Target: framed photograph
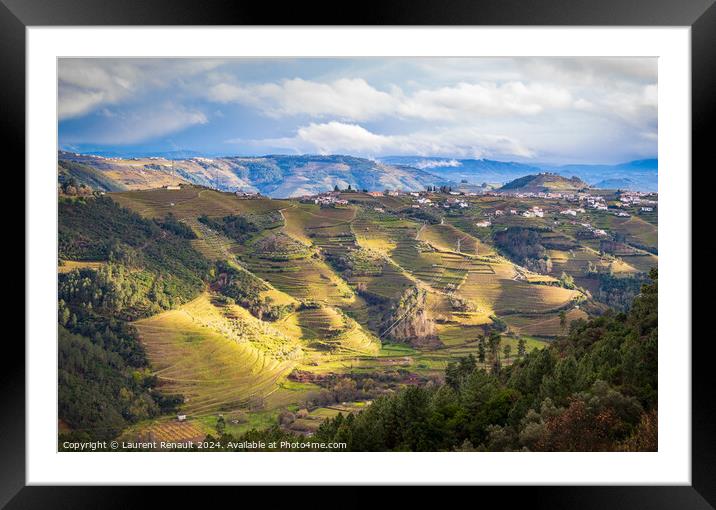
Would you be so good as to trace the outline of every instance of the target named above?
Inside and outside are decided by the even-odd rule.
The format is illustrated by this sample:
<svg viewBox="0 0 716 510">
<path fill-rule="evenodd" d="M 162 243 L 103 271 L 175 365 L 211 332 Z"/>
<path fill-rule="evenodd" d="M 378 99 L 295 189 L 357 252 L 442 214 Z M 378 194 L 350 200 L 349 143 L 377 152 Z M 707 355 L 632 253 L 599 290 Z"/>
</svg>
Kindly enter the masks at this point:
<svg viewBox="0 0 716 510">
<path fill-rule="evenodd" d="M 45 489 L 41 486 L 121 485 L 110 498 L 118 504 L 139 485 L 408 485 L 531 486 L 549 508 L 713 508 L 714 453 L 707 346 L 692 341 L 692 168 L 710 154 L 705 127 L 713 117 L 716 10 L 712 1 L 605 3 L 598 7 L 584 2 L 456 2 L 445 7 L 425 2 L 350 6 L 316 26 L 311 7 L 298 18 L 259 7 L 172 3 L 2 2 L 3 102 L 7 147 L 24 167 L 26 200 L 25 347 L 16 346 L 18 363 L 4 373 L 1 503 L 13 508 L 104 505 L 110 489 Z"/>
</svg>

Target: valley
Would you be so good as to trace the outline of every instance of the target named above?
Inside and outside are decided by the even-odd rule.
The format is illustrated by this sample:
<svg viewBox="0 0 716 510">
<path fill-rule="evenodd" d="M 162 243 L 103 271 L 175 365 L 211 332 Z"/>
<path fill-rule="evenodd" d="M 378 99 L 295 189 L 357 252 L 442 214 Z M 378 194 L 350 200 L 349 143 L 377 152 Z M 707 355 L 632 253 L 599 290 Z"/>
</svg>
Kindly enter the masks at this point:
<svg viewBox="0 0 716 510">
<path fill-rule="evenodd" d="M 168 436 L 178 440 L 225 432 L 236 435 L 273 426 L 294 434 L 312 434 L 325 419 L 362 410 L 376 398 L 410 386 L 440 383 L 449 365 L 471 354 L 486 370 L 497 361 L 506 367 L 533 351 L 542 349 L 566 334 L 571 323 L 602 314 L 607 308 L 631 301 L 656 258 L 656 216 L 641 216 L 633 206 L 629 218 L 615 216 L 616 193 L 602 197 L 613 209 L 580 208 L 578 195 L 553 195 L 531 191 L 478 194 L 450 191 L 371 193 L 343 190 L 291 200 L 225 192 L 186 183 L 174 187 L 110 192 L 95 198 L 66 198 L 81 210 L 83 202 L 110 201 L 122 207 L 128 217 L 156 232 L 157 240 L 172 237 L 202 260 L 201 284 L 158 309 L 133 306 L 141 311 L 127 317 L 146 356 L 146 377 L 155 380 L 159 394 L 179 397 L 171 413 L 137 412 L 119 434 L 127 441 Z M 63 277 L 124 269 L 133 282 L 146 265 L 126 253 L 152 242 L 126 239 L 128 232 L 119 232 L 120 243 L 134 249 L 116 247 L 104 256 L 85 250 L 90 241 L 81 230 L 71 231 L 72 246 L 82 246 L 81 256 L 67 250 L 59 270 Z M 158 279 L 165 281 L 171 276 L 161 264 L 146 283 L 150 301 Z M 501 351 L 485 353 L 487 337 L 498 335 Z M 142 289 L 140 283 L 131 283 L 129 293 Z M 92 313 L 109 314 L 96 303 Z M 574 217 L 561 212 L 579 208 Z M 601 240 L 596 230 L 608 232 Z"/>
</svg>

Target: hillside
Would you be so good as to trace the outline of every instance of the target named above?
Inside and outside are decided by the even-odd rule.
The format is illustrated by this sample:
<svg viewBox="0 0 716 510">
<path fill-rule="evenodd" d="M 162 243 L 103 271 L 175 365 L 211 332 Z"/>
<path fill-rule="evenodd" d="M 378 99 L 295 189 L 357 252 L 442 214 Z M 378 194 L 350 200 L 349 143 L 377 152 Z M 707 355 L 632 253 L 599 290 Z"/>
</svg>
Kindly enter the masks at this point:
<svg viewBox="0 0 716 510">
<path fill-rule="evenodd" d="M 578 177 L 566 178 L 556 174 L 548 173 L 540 173 L 535 175 L 529 175 L 513 180 L 499 188 L 500 191 L 519 192 L 531 192 L 535 193 L 539 192 L 566 191 L 575 191 L 587 188 L 589 186 Z"/>
<path fill-rule="evenodd" d="M 128 188 L 124 184 L 104 174 L 103 172 L 92 166 L 75 161 L 65 160 L 60 160 L 58 164 L 58 183 L 61 185 L 69 184 L 73 181 L 80 185 L 84 185 L 93 190 L 100 191 L 122 191 Z"/>
<path fill-rule="evenodd" d="M 340 155 L 322 156 L 303 155 L 299 156 L 228 157 L 214 158 L 195 157 L 171 160 L 156 156 L 136 158 L 108 157 L 89 155 L 81 155 L 60 151 L 58 156 L 60 169 L 96 190 L 113 191 L 157 188 L 168 184 L 191 183 L 228 191 L 240 189 L 280 198 L 310 195 L 332 190 L 337 186 L 343 190 L 349 186 L 354 189 L 381 190 L 388 189 L 423 190 L 426 186 L 443 184 L 445 180 L 419 169 L 398 165 L 392 165 L 361 158 Z"/>
<path fill-rule="evenodd" d="M 604 179 L 594 184 L 594 187 L 600 189 L 609 189 L 628 190 L 632 190 L 637 189 L 637 185 L 632 179 L 626 178 L 613 178 L 609 179 Z"/>
<path fill-rule="evenodd" d="M 642 218 L 636 205 L 628 218 L 589 209 L 577 220 L 554 221 L 554 215 L 569 204 L 564 200 L 497 196 L 456 196 L 447 191 L 416 195 L 376 196 L 360 192 L 339 193 L 334 204 L 320 205 L 308 200 L 248 198 L 189 184 L 182 188 L 110 192 L 101 197 L 61 198 L 59 210 L 59 247 L 60 415 L 63 433 L 85 438 L 138 437 L 168 434 L 242 433 L 279 424 L 285 432 L 313 434 L 324 420 L 340 413 L 354 413 L 375 399 L 414 386 L 443 380 L 447 366 L 472 353 L 480 368 L 491 369 L 498 358 L 486 351 L 486 338 L 500 337 L 500 362 L 504 368 L 564 336 L 574 324 L 612 307 L 625 310 L 646 278 L 644 273 L 657 264 L 655 212 Z M 611 241 L 585 236 L 585 221 L 608 230 Z M 537 204 L 550 213 L 544 218 L 504 213 L 512 209 L 522 211 Z M 101 401 L 119 394 L 102 413 Z M 178 427 L 176 413 L 187 414 L 187 421 Z"/>
</svg>

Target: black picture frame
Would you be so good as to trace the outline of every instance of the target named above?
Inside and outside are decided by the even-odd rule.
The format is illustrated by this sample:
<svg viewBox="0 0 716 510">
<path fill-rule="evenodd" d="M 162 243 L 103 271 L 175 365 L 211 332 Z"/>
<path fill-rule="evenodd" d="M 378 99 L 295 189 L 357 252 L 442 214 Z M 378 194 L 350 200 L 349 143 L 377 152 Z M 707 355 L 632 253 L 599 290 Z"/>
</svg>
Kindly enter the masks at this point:
<svg viewBox="0 0 716 510">
<path fill-rule="evenodd" d="M 712 144 L 707 129 L 716 111 L 716 0 L 484 0 L 390 0 L 332 4 L 269 4 L 265 2 L 162 0 L 0 0 L 0 51 L 3 67 L 0 77 L 0 124 L 4 129 L 4 153 L 14 156 L 16 168 L 25 168 L 25 29 L 29 26 L 152 25 L 317 25 L 429 25 L 656 26 L 691 26 L 692 49 L 692 165 L 713 171 Z M 527 498 L 531 507 L 602 509 L 608 508 L 693 509 L 713 508 L 716 501 L 716 444 L 712 436 L 716 426 L 711 395 L 713 362 L 709 355 L 708 337 L 692 343 L 692 486 L 548 487 L 510 488 L 510 501 Z M 0 508 L 89 508 L 119 506 L 138 501 L 135 488 L 27 487 L 25 483 L 25 356 L 23 345 L 15 337 L 4 357 L 6 361 L 0 375 Z M 185 500 L 188 490 L 174 488 L 164 504 L 174 499 Z M 709 303 L 694 299 L 692 317 L 698 317 Z M 486 502 L 487 490 L 504 492 L 507 488 L 481 488 L 481 500 Z M 689 332 L 685 330 L 684 338 L 669 341 L 688 341 Z"/>
</svg>

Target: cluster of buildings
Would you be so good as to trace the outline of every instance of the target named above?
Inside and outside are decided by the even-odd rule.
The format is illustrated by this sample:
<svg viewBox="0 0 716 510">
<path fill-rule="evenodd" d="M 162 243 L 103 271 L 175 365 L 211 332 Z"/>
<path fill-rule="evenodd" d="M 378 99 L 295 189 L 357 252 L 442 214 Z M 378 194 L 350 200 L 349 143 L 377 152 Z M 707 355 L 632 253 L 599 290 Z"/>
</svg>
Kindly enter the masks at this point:
<svg viewBox="0 0 716 510">
<path fill-rule="evenodd" d="M 348 205 L 348 200 L 342 199 L 340 197 L 340 192 L 333 191 L 331 192 L 322 193 L 316 196 L 304 197 L 302 201 L 308 201 L 312 202 L 317 205 L 327 206 L 344 205 Z"/>
<path fill-rule="evenodd" d="M 648 192 L 632 191 L 622 191 L 619 195 L 619 201 L 623 206 L 640 205 L 657 205 L 657 200 L 650 199 L 644 198 L 653 194 Z"/>
<path fill-rule="evenodd" d="M 431 207 L 441 207 L 445 209 L 449 209 L 453 207 L 464 209 L 469 207 L 469 203 L 463 199 L 458 197 L 463 195 L 457 192 L 448 192 L 451 196 L 441 202 L 437 202 L 428 197 L 428 192 L 410 192 L 409 195 L 413 201 L 412 208 Z"/>
<path fill-rule="evenodd" d="M 654 212 L 654 207 L 658 205 L 658 201 L 650 198 L 644 198 L 652 195 L 651 193 L 635 191 L 622 191 L 619 196 L 618 207 L 624 207 L 639 206 L 641 212 Z"/>
<path fill-rule="evenodd" d="M 598 210 L 609 210 L 604 197 L 599 195 L 583 194 L 587 196 L 578 196 L 580 203 L 584 203 L 586 207 L 591 208 Z"/>
<path fill-rule="evenodd" d="M 259 198 L 260 194 L 257 192 L 249 191 L 237 190 L 235 193 L 236 196 L 243 199 Z"/>
<path fill-rule="evenodd" d="M 505 195 L 517 198 L 543 198 L 562 199 L 566 199 L 567 194 L 563 193 L 551 192 L 528 192 L 522 191 L 518 192 L 502 191 L 489 191 L 484 193 L 484 195 L 489 196 L 505 196 Z"/>
<path fill-rule="evenodd" d="M 584 213 L 586 209 L 582 208 L 577 208 L 571 209 L 573 208 L 568 208 L 560 211 L 560 214 L 565 215 L 576 217 L 578 212 L 579 213 Z"/>
<path fill-rule="evenodd" d="M 596 237 L 607 237 L 608 233 L 604 230 L 593 227 L 590 223 L 580 223 L 581 228 L 582 227 L 592 234 Z"/>
<path fill-rule="evenodd" d="M 522 213 L 522 216 L 529 218 L 537 217 L 542 218 L 544 217 L 544 211 L 538 206 L 533 206 L 532 208 Z"/>
</svg>

